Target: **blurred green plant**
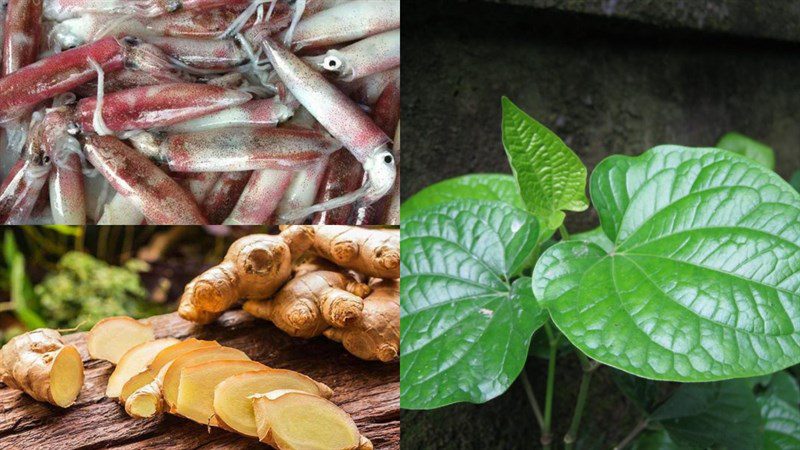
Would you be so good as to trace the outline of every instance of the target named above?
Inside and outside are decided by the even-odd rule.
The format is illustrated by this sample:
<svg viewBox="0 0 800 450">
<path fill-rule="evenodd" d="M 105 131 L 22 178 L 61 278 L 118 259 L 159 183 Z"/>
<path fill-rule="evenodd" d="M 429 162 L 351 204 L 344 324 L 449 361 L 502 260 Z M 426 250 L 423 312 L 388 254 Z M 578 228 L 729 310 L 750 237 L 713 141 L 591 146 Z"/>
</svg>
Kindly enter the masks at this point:
<svg viewBox="0 0 800 450">
<path fill-rule="evenodd" d="M 133 265 L 122 267 L 112 266 L 88 254 L 73 251 L 65 254 L 58 263 L 56 270 L 46 275 L 42 282 L 34 288 L 34 294 L 39 300 L 42 314 L 50 327 L 88 329 L 99 320 L 105 317 L 125 315 L 138 318 L 166 312 L 163 306 L 148 301 L 148 293 L 142 283 L 138 273 L 139 269 Z"/>
</svg>

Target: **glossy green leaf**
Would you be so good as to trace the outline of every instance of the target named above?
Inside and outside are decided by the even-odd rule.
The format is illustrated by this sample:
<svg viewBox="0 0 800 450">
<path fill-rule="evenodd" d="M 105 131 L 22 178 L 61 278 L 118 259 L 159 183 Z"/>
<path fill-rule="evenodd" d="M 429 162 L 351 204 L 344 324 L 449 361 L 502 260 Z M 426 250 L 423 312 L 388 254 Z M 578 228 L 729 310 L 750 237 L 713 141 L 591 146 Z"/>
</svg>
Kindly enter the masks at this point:
<svg viewBox="0 0 800 450">
<path fill-rule="evenodd" d="M 606 235 L 601 227 L 595 229 L 587 232 L 573 234 L 570 240 L 581 241 L 595 244 L 607 252 L 611 252 L 614 246 L 614 244 Z"/>
<path fill-rule="evenodd" d="M 508 98 L 502 97 L 503 114 L 502 129 L 503 142 L 511 167 L 519 185 L 522 198 L 528 210 L 543 221 L 543 226 L 549 229 L 557 229 L 565 217 L 563 210 L 582 211 L 589 207 L 585 194 L 587 170 L 580 160 L 557 135 L 529 116 L 515 105 Z"/>
<path fill-rule="evenodd" d="M 510 282 L 536 250 L 538 226 L 535 218 L 526 212 L 501 202 L 470 200 L 457 200 L 423 211 L 403 221 L 401 228 L 401 355 L 401 407 L 413 409 L 430 409 L 457 402 L 484 402 L 504 392 L 519 374 L 525 364 L 532 335 L 547 318 L 531 294 L 529 276 Z"/>
<path fill-rule="evenodd" d="M 797 404 L 790 404 L 776 396 L 763 396 L 758 398 L 758 402 L 760 406 L 764 427 L 764 450 L 795 450 L 800 448 L 800 411 Z"/>
<path fill-rule="evenodd" d="M 593 359 L 645 378 L 679 381 L 707 381 L 767 374 L 800 362 L 800 195 L 773 172 L 745 158 L 723 150 L 661 146 L 638 157 L 613 156 L 603 161 L 592 175 L 590 190 L 605 234 L 615 245 L 610 253 L 594 243 L 566 241 L 547 249 L 538 261 L 533 274 L 534 294 L 569 340 Z"/>
<path fill-rule="evenodd" d="M 775 158 L 773 149 L 762 143 L 743 135 L 734 132 L 730 132 L 723 136 L 716 145 L 719 148 L 727 150 L 744 156 L 772 170 L 775 168 Z"/>
<path fill-rule="evenodd" d="M 458 199 L 493 200 L 507 203 L 517 208 L 524 209 L 524 204 L 520 196 L 516 181 L 513 176 L 505 174 L 483 173 L 479 174 L 471 174 L 445 180 L 426 187 L 406 200 L 401 206 L 401 214 L 403 218 L 410 217 L 422 210 Z"/>
<path fill-rule="evenodd" d="M 800 191 L 800 171 L 796 171 L 793 175 L 790 180 L 790 184 L 798 191 Z"/>
<path fill-rule="evenodd" d="M 800 388 L 797 381 L 792 375 L 785 371 L 774 373 L 764 393 L 765 396 L 774 396 L 792 405 L 800 405 Z"/>
<path fill-rule="evenodd" d="M 671 439 L 682 448 L 689 447 L 721 447 L 730 450 L 756 450 L 762 447 L 761 415 L 759 406 L 748 384 L 741 380 L 732 380 L 723 382 L 686 384 L 682 386 L 650 416 L 650 421 L 658 421 L 667 431 Z"/>
<path fill-rule="evenodd" d="M 644 432 L 636 439 L 631 447 L 632 450 L 693 450 L 686 447 L 682 447 L 672 441 L 668 433 L 662 429 L 657 430 L 649 430 Z"/>
</svg>

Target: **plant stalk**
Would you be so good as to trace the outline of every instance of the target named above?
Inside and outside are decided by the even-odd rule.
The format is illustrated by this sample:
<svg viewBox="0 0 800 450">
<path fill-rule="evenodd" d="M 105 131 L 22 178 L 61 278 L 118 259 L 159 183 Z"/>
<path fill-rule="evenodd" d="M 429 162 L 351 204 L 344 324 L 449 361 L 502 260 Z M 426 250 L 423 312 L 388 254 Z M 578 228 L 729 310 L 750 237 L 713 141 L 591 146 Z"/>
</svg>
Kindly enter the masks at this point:
<svg viewBox="0 0 800 450">
<path fill-rule="evenodd" d="M 559 232 L 561 236 L 561 239 L 565 241 L 570 239 L 570 235 L 563 223 L 559 226 Z"/>
<path fill-rule="evenodd" d="M 544 421 L 540 406 L 537 400 L 536 400 L 534 392 L 526 371 L 524 367 L 521 375 L 522 383 L 529 401 L 533 410 L 535 418 L 542 433 L 544 432 Z"/>
<path fill-rule="evenodd" d="M 548 337 L 549 349 L 548 369 L 545 404 L 544 419 L 544 426 L 541 437 L 541 443 L 544 450 L 550 450 L 552 443 L 552 414 L 557 353 L 558 347 L 558 337 L 554 333 L 548 321 L 545 325 L 545 330 Z"/>
<path fill-rule="evenodd" d="M 580 385 L 573 418 L 567 433 L 564 438 L 565 450 L 572 450 L 577 439 L 577 435 L 588 395 L 592 375 L 599 365 L 595 362 L 590 361 L 580 350 L 576 349 L 576 353 L 581 362 L 582 370 L 582 377 Z"/>
<path fill-rule="evenodd" d="M 613 450 L 622 450 L 636 438 L 641 432 L 645 430 L 649 423 L 649 421 L 645 418 L 640 421 L 631 431 L 620 443 L 615 446 Z"/>
</svg>

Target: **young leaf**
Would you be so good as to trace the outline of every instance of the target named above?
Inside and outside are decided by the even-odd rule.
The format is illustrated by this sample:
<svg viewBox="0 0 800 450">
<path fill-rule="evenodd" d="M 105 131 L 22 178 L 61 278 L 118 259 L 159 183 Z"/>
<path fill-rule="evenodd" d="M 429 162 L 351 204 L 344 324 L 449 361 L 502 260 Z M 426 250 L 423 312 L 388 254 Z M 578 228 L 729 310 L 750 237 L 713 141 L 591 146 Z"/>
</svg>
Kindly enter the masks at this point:
<svg viewBox="0 0 800 450">
<path fill-rule="evenodd" d="M 519 186 L 522 198 L 529 211 L 543 220 L 542 226 L 552 230 L 560 226 L 565 216 L 563 210 L 582 211 L 589 207 L 585 194 L 587 170 L 580 160 L 562 141 L 558 136 L 522 111 L 507 98 L 503 96 L 502 103 L 503 110 L 502 131 L 503 143 L 515 177 Z"/>
<path fill-rule="evenodd" d="M 401 407 L 412 409 L 430 409 L 457 402 L 484 402 L 504 392 L 519 374 L 525 363 L 532 334 L 545 322 L 546 316 L 532 296 L 529 277 L 522 277 L 510 283 L 536 249 L 538 227 L 535 217 L 501 202 L 470 200 L 457 200 L 425 210 L 403 221 L 401 227 L 401 274 L 402 278 L 401 327 Z"/>
<path fill-rule="evenodd" d="M 650 421 L 659 421 L 667 431 L 671 439 L 682 448 L 691 447 L 709 448 L 707 447 L 748 450 L 762 448 L 761 414 L 759 406 L 748 384 L 739 379 L 724 382 L 684 384 L 660 407 L 650 417 Z"/>
<path fill-rule="evenodd" d="M 547 249 L 538 261 L 533 274 L 534 294 L 569 340 L 591 358 L 642 377 L 675 381 L 709 381 L 770 373 L 800 362 L 800 315 L 795 312 L 800 301 L 800 195 L 773 172 L 741 156 L 722 150 L 664 146 L 655 148 L 638 157 L 611 156 L 601 163 L 591 177 L 591 193 L 605 233 L 615 246 L 610 252 L 593 243 L 566 241 Z"/>
<path fill-rule="evenodd" d="M 744 156 L 772 170 L 775 168 L 775 159 L 773 149 L 760 142 L 735 132 L 729 132 L 722 137 L 717 144 L 717 148 L 725 149 Z"/>
<path fill-rule="evenodd" d="M 768 450 L 794 450 L 800 448 L 800 411 L 797 404 L 790 404 L 776 396 L 762 396 L 757 399 L 761 409 L 761 413 L 764 424 L 764 448 Z"/>
<path fill-rule="evenodd" d="M 510 175 L 485 173 L 486 174 L 472 174 L 449 179 L 430 185 L 409 198 L 402 204 L 401 213 L 403 218 L 410 217 L 421 210 L 457 199 L 493 200 L 505 202 L 517 208 L 524 209 L 524 205 L 519 193 L 519 189 L 514 178 Z"/>
</svg>

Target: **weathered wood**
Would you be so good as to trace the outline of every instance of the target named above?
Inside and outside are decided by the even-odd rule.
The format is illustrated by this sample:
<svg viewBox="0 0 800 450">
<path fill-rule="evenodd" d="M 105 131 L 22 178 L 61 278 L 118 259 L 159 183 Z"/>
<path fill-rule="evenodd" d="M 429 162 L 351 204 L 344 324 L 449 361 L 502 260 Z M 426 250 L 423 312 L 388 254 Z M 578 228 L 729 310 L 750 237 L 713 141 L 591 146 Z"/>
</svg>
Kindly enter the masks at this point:
<svg viewBox="0 0 800 450">
<path fill-rule="evenodd" d="M 84 358 L 86 377 L 84 387 L 75 405 L 65 410 L 34 401 L 22 392 L 5 387 L 0 388 L 0 448 L 17 450 L 123 448 L 196 449 L 264 448 L 256 440 L 218 429 L 207 430 L 205 426 L 171 415 L 148 421 L 131 419 L 117 402 L 104 396 L 107 380 L 114 367 L 105 361 L 88 360 L 85 332 L 65 336 L 68 342 L 76 345 Z M 323 338 L 305 340 L 289 337 L 269 323 L 253 318 L 242 311 L 229 311 L 215 324 L 200 327 L 171 314 L 146 319 L 153 324 L 157 337 L 195 338 L 219 341 L 223 345 L 241 349 L 253 359 L 272 367 L 296 370 L 328 385 L 334 389 L 333 401 L 352 415 L 362 433 L 372 441 L 376 449 L 400 449 L 399 368 L 397 364 L 362 361 L 349 354 L 338 344 Z"/>
</svg>

